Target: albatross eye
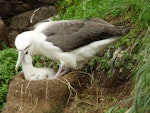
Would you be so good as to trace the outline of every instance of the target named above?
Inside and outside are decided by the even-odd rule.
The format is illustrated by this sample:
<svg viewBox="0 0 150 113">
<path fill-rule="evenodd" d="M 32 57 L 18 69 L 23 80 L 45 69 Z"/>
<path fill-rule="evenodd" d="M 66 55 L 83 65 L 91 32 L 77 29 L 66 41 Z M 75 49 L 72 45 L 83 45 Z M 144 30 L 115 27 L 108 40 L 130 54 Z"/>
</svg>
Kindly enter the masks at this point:
<svg viewBox="0 0 150 113">
<path fill-rule="evenodd" d="M 30 45 L 28 46 L 24 49 L 26 55 L 27 53 L 28 55 L 28 49 Z"/>
</svg>

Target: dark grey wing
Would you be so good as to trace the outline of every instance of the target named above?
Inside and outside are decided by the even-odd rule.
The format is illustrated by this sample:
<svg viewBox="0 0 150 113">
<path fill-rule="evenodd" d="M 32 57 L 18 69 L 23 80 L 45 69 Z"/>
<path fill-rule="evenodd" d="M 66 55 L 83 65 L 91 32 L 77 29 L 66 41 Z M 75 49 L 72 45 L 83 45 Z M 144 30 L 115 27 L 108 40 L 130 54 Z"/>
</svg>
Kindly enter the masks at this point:
<svg viewBox="0 0 150 113">
<path fill-rule="evenodd" d="M 59 35 L 72 34 L 70 33 L 75 32 L 79 30 L 84 24 L 84 22 L 80 20 L 61 20 L 63 21 L 58 21 L 46 22 L 41 24 L 34 29 L 37 31 L 39 31 L 43 33 L 48 36 L 55 35 Z"/>
<path fill-rule="evenodd" d="M 47 37 L 46 41 L 51 42 L 55 45 L 53 46 L 58 46 L 62 51 L 67 52 L 75 49 L 88 44 L 95 41 L 106 39 L 111 37 L 118 36 L 122 35 L 122 31 L 113 25 L 105 21 L 100 19 L 100 20 L 95 19 L 97 20 L 91 19 L 93 20 L 81 20 L 61 21 L 51 24 L 44 30 L 43 31 L 44 34 L 48 36 Z"/>
<path fill-rule="evenodd" d="M 87 20 L 92 22 L 104 24 L 108 26 L 115 27 L 114 25 L 100 18 L 90 18 Z"/>
</svg>

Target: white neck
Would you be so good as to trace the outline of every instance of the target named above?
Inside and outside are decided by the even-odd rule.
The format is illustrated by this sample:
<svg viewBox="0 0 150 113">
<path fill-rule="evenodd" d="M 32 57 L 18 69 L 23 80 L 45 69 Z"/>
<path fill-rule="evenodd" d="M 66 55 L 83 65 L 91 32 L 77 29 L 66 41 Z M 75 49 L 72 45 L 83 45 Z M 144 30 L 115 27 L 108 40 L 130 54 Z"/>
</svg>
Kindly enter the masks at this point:
<svg viewBox="0 0 150 113">
<path fill-rule="evenodd" d="M 41 47 L 40 44 L 42 40 L 43 42 L 46 38 L 46 37 L 43 33 L 39 32 L 33 31 L 32 35 L 32 39 L 28 52 L 28 54 L 32 55 L 36 55 L 41 53 Z"/>
<path fill-rule="evenodd" d="M 34 68 L 32 64 L 31 62 L 31 64 L 27 64 L 23 62 L 22 63 L 22 68 L 24 75 L 25 79 L 28 80 L 31 78 L 29 77 L 33 74 L 31 72 L 35 69 Z M 32 71 L 30 71 L 31 69 Z"/>
</svg>

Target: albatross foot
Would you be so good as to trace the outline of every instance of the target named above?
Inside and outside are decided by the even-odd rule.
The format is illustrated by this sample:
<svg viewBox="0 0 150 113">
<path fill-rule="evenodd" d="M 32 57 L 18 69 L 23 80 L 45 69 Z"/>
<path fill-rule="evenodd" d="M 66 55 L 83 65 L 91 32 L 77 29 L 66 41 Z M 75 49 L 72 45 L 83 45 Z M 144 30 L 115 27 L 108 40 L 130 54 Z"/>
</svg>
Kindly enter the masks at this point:
<svg viewBox="0 0 150 113">
<path fill-rule="evenodd" d="M 66 74 L 72 70 L 70 69 L 59 69 L 55 75 L 54 78 L 57 79 L 57 78 L 62 76 Z"/>
</svg>

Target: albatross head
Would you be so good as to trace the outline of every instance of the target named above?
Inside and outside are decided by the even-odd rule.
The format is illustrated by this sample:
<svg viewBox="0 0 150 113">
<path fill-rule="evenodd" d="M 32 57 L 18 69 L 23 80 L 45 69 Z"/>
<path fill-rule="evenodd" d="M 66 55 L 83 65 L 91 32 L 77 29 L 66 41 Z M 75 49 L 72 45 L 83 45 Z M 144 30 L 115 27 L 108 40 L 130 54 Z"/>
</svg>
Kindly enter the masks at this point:
<svg viewBox="0 0 150 113">
<path fill-rule="evenodd" d="M 32 36 L 30 31 L 26 31 L 28 32 L 24 32 L 20 34 L 17 36 L 15 41 L 15 45 L 18 51 L 18 57 L 15 69 L 17 70 L 15 71 L 18 71 L 18 67 L 19 67 L 23 59 L 25 54 L 27 54 L 30 46 L 31 46 L 32 40 L 31 36 Z"/>
<path fill-rule="evenodd" d="M 28 31 L 24 32 L 20 34 L 16 37 L 15 44 L 16 47 L 18 51 L 18 57 L 15 69 L 17 70 L 15 71 L 18 71 L 18 67 L 19 67 L 23 59 L 25 54 L 34 55 L 39 54 L 40 46 L 41 45 L 39 45 L 41 41 L 46 39 L 47 38 L 43 33 L 35 31 Z"/>
</svg>

